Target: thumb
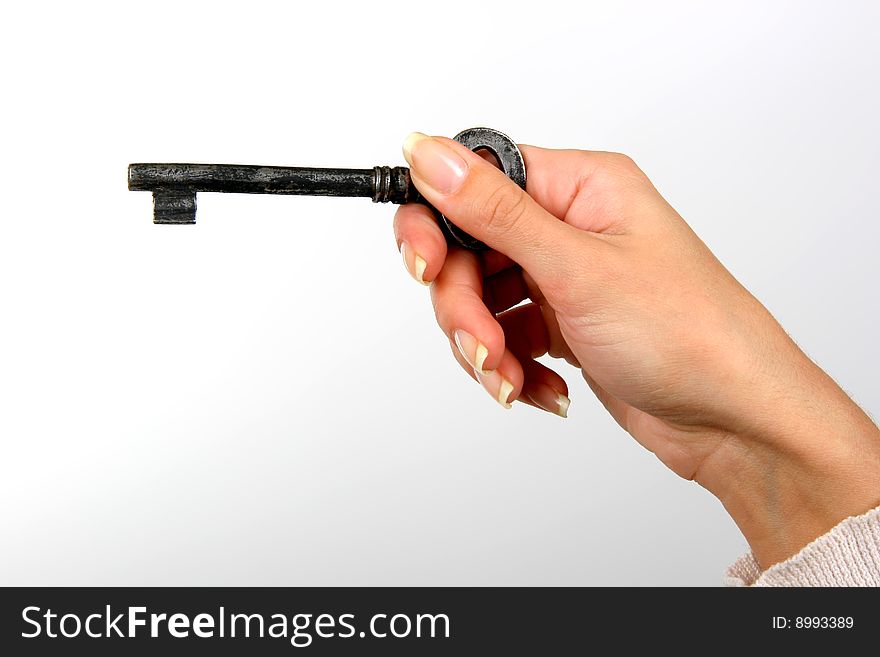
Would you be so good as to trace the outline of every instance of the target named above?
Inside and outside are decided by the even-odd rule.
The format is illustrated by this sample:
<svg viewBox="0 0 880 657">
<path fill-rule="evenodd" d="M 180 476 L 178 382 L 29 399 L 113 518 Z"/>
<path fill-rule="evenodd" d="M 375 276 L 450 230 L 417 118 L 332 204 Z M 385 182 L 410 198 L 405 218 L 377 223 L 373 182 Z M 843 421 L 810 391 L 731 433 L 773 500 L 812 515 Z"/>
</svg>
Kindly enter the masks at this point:
<svg viewBox="0 0 880 657">
<path fill-rule="evenodd" d="M 551 215 L 500 170 L 464 146 L 450 139 L 430 137 L 421 133 L 412 133 L 406 140 L 403 147 L 404 156 L 411 167 L 411 177 L 422 195 L 435 207 L 461 229 L 511 258 L 538 277 L 572 261 L 565 255 L 581 241 L 576 235 L 582 232 Z"/>
</svg>

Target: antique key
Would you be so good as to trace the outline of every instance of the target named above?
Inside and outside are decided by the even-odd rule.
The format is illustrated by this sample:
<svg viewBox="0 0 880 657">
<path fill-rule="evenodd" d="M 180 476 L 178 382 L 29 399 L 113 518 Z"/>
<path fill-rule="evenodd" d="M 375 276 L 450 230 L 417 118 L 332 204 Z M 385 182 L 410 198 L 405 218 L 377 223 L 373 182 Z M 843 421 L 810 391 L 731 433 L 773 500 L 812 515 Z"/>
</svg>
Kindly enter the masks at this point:
<svg viewBox="0 0 880 657">
<path fill-rule="evenodd" d="M 251 193 L 353 197 L 370 197 L 375 202 L 389 202 L 397 204 L 420 202 L 430 207 L 438 217 L 438 223 L 450 243 L 472 250 L 486 249 L 485 245 L 458 228 L 425 201 L 411 181 L 409 167 L 376 166 L 370 169 L 315 168 L 220 164 L 171 164 L 137 163 L 128 167 L 128 185 L 130 190 L 153 191 L 155 224 L 195 224 L 197 192 Z M 524 159 L 517 145 L 507 136 L 496 130 L 478 127 L 463 131 L 453 138 L 473 151 L 487 150 L 495 156 L 505 174 L 525 190 L 526 176 Z"/>
</svg>

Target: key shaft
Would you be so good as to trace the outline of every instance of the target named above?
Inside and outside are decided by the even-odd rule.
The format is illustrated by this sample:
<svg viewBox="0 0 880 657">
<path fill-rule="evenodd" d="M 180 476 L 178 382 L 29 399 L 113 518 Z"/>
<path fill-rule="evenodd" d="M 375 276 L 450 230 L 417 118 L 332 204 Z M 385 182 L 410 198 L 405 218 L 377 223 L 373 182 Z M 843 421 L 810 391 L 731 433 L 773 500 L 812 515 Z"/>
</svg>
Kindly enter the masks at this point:
<svg viewBox="0 0 880 657">
<path fill-rule="evenodd" d="M 420 196 L 411 181 L 408 167 L 377 166 L 369 169 L 322 168 L 219 164 L 170 164 L 136 163 L 128 166 L 128 185 L 130 190 L 154 192 L 154 223 L 195 223 L 196 192 L 211 192 L 356 197 L 369 197 L 375 202 L 407 203 L 420 200 Z"/>
</svg>

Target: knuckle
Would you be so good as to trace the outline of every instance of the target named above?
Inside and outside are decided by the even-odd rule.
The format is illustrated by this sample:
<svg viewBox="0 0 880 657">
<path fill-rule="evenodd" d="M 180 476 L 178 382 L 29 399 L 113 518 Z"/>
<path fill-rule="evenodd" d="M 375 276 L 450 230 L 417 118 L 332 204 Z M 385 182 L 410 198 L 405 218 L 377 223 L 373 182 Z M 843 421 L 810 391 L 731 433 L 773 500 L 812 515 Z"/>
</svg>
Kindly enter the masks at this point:
<svg viewBox="0 0 880 657">
<path fill-rule="evenodd" d="M 448 337 L 450 333 L 448 329 L 450 324 L 449 310 L 442 304 L 437 303 L 436 298 L 434 298 L 434 312 L 436 323 L 442 333 Z"/>
<path fill-rule="evenodd" d="M 599 172 L 610 182 L 616 181 L 621 182 L 636 183 L 645 179 L 645 175 L 634 160 L 626 154 L 613 152 L 609 152 L 603 154 L 598 167 Z"/>
<path fill-rule="evenodd" d="M 632 170 L 639 169 L 636 163 L 632 157 L 626 154 L 622 153 L 614 153 L 615 157 L 616 165 L 623 169 Z"/>
<path fill-rule="evenodd" d="M 440 291 L 440 284 L 437 282 L 431 286 L 430 292 L 430 296 L 434 313 L 438 326 L 445 331 L 446 322 L 447 307 L 442 301 L 443 297 Z"/>
<path fill-rule="evenodd" d="M 456 325 L 456 318 L 459 317 L 463 306 L 462 301 L 466 299 L 469 291 L 465 285 L 447 280 L 437 282 L 431 286 L 430 294 L 435 317 L 437 324 L 443 333 L 450 337 Z"/>
<path fill-rule="evenodd" d="M 603 155 L 603 166 L 608 169 L 623 171 L 634 171 L 638 168 L 634 160 L 629 156 L 625 154 L 616 152 L 608 152 Z"/>
<path fill-rule="evenodd" d="M 527 212 L 528 206 L 524 192 L 514 185 L 506 183 L 496 187 L 481 201 L 478 214 L 486 230 L 495 235 L 506 234 L 514 231 Z"/>
</svg>

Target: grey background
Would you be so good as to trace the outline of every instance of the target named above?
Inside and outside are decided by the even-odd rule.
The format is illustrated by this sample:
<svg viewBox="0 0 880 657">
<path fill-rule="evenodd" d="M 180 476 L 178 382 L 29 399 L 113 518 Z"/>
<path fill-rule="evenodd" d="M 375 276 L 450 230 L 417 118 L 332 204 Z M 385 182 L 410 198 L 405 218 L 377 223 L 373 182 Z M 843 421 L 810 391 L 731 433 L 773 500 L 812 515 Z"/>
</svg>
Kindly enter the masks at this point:
<svg viewBox="0 0 880 657">
<path fill-rule="evenodd" d="M 398 146 L 411 129 L 444 135 L 485 123 L 533 145 L 619 150 L 632 155 L 725 263 L 776 315 L 799 343 L 871 413 L 878 413 L 877 184 L 880 144 L 878 4 L 866 2 L 615 3 L 385 2 L 376 14 L 371 3 L 153 3 L 26 4 L 5 8 L 0 43 L 4 64 L 0 326 L 0 584 L 214 585 L 469 584 L 715 584 L 746 544 L 718 502 L 697 485 L 679 480 L 615 426 L 573 370 L 562 369 L 573 390 L 568 421 L 519 406 L 505 413 L 457 369 L 433 320 L 427 293 L 404 273 L 391 232 L 392 208 L 360 200 L 201 196 L 198 227 L 153 227 L 150 196 L 125 191 L 128 161 L 212 161 L 351 166 L 403 163 Z"/>
</svg>

